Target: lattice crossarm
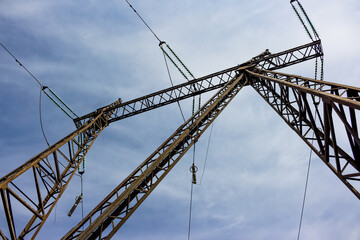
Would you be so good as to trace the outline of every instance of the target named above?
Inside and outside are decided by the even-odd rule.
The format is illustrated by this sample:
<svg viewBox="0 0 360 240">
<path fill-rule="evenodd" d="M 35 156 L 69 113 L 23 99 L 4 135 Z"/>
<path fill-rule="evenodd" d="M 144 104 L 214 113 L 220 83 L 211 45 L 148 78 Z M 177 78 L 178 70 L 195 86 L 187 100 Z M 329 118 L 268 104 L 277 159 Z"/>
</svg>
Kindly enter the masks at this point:
<svg viewBox="0 0 360 240">
<path fill-rule="evenodd" d="M 309 94 L 334 102 L 350 107 L 354 109 L 360 110 L 360 88 L 339 84 L 307 78 L 295 75 L 288 74 L 270 71 L 268 70 L 262 70 L 257 68 L 253 71 L 246 71 L 252 76 L 270 80 L 279 84 L 290 87 Z M 343 92 L 342 96 L 336 94 L 331 92 L 335 88 L 339 89 Z M 317 85 L 316 84 L 324 86 L 320 89 L 316 89 L 312 88 Z M 311 82 L 313 87 L 308 87 Z M 343 95 L 347 92 L 346 96 Z"/>
<path fill-rule="evenodd" d="M 77 234 L 80 232 L 79 239 L 95 239 L 99 236 L 107 236 L 102 233 L 110 225 L 114 227 L 106 233 L 108 237 L 112 236 L 143 201 L 179 160 L 210 124 L 210 123 L 222 110 L 231 100 L 244 84 L 244 79 L 242 76 L 231 81 L 225 86 L 212 98 L 190 119 L 185 123 L 170 137 L 146 160 L 87 216 L 87 217 L 69 232 L 63 239 L 72 239 L 77 238 Z M 83 225 L 90 224 L 83 233 L 80 230 Z M 102 207 L 109 202 L 106 208 Z M 97 215 L 98 217 L 94 220 Z"/>
<path fill-rule="evenodd" d="M 318 57 L 324 56 L 323 54 L 320 40 L 303 45 L 274 54 L 266 54 L 246 62 L 240 65 L 229 68 L 197 79 L 152 93 L 139 98 L 118 104 L 113 105 L 108 111 L 113 111 L 112 115 L 110 118 L 109 122 L 113 122 L 163 106 L 206 92 L 223 87 L 225 83 L 231 80 L 236 74 L 236 70 L 240 67 L 252 65 L 260 68 L 273 70 L 282 68 L 302 62 Z M 79 127 L 89 120 L 95 117 L 99 111 L 110 106 L 106 106 L 84 116 L 74 119 L 75 127 Z"/>
<path fill-rule="evenodd" d="M 257 67 L 268 70 L 275 70 L 283 68 L 289 66 L 318 57 L 322 57 L 323 53 L 320 39 L 319 40 L 294 48 L 281 52 L 275 54 L 271 54 L 267 55 L 260 59 L 256 59 L 256 61 L 252 60 L 251 62 L 255 62 Z"/>
<path fill-rule="evenodd" d="M 105 108 L 99 114 L 86 124 L 53 145 L 21 166 L 0 179 L 0 188 L 2 203 L 6 219 L 8 223 L 8 232 L 11 239 L 23 238 L 31 235 L 32 240 L 36 236 L 69 183 L 78 167 L 93 143 L 104 127 L 108 125 L 109 116 L 104 113 Z M 21 205 L 30 217 L 29 222 L 23 227 L 19 227 L 17 213 L 21 210 L 12 208 L 14 204 Z M 17 227 L 22 229 L 18 236 L 16 232 Z M 30 189 L 29 186 L 31 182 L 35 183 Z M 82 136 L 81 141 L 77 141 L 79 136 Z"/>
<path fill-rule="evenodd" d="M 280 73 L 256 69 L 247 73 L 252 76 L 251 83 L 254 88 L 286 122 L 306 143 L 356 196 L 360 198 L 359 190 L 360 172 L 359 162 L 360 142 L 358 134 L 358 119 L 360 103 L 359 98 L 360 89 L 358 88 L 291 75 Z M 289 87 L 293 91 L 288 91 Z"/>
</svg>

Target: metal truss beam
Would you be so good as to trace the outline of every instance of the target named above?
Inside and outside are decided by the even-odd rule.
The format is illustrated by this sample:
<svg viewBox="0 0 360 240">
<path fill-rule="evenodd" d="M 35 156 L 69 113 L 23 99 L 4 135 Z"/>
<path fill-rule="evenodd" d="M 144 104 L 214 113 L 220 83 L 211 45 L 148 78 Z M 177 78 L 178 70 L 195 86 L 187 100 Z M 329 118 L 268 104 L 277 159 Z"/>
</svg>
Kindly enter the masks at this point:
<svg viewBox="0 0 360 240">
<path fill-rule="evenodd" d="M 8 226 L 9 238 L 13 240 L 16 239 L 34 239 L 45 222 L 57 202 L 62 195 L 80 164 L 91 146 L 99 134 L 107 125 L 111 112 L 107 112 L 103 111 L 97 113 L 97 116 L 85 125 L 78 129 L 28 161 L 7 175 L 0 179 L 0 192 L 3 206 Z M 31 216 L 25 226 L 20 226 L 19 223 L 24 221 L 23 217 L 19 218 L 15 217 L 19 215 L 23 216 L 24 212 Z M 1 230 L 0 235 L 3 239 L 6 239 L 4 234 Z M 21 230 L 18 236 L 15 230 Z M 11 206 L 20 206 L 15 209 Z M 32 186 L 28 185 L 33 182 Z"/>
<path fill-rule="evenodd" d="M 132 173 L 101 202 L 97 207 L 66 235 L 61 239 L 110 239 L 116 232 L 169 172 L 181 158 L 198 139 L 247 82 L 243 69 L 240 70 L 242 71 L 229 81 L 196 113 L 185 123 L 181 126 L 152 154 Z M 85 225 L 85 231 L 81 230 Z"/>
<path fill-rule="evenodd" d="M 265 100 L 306 143 L 351 191 L 360 199 L 360 146 L 359 131 L 358 127 L 360 114 L 360 88 L 306 78 L 298 76 L 258 69 L 247 72 L 251 77 L 250 84 Z"/>
<path fill-rule="evenodd" d="M 110 108 L 106 111 L 114 111 L 108 122 L 113 122 L 163 106 L 200 94 L 223 87 L 226 82 L 227 82 L 235 76 L 235 71 L 240 66 L 235 66 L 203 77 L 156 92 L 144 96 L 118 105 Z M 254 65 L 262 69 L 273 70 L 283 68 L 292 65 L 318 57 L 324 56 L 320 40 L 314 42 L 274 54 L 264 53 L 240 65 L 241 66 Z M 74 120 L 75 124 L 78 128 L 90 119 L 96 116 L 96 111 L 75 119 Z"/>
<path fill-rule="evenodd" d="M 317 41 L 275 54 L 264 53 L 240 65 L 182 84 L 169 88 L 123 103 L 119 100 L 111 104 L 75 120 L 76 125 L 78 129 L 10 173 L 0 179 L 0 193 L 8 228 L 8 236 L 12 239 L 21 239 L 30 236 L 31 240 L 36 236 L 64 191 L 96 138 L 109 123 L 166 105 L 196 95 L 226 86 L 237 76 L 237 71 L 240 66 L 257 66 L 264 69 L 278 69 L 324 55 L 322 54 L 321 41 Z M 19 209 L 14 209 L 13 205 L 20 206 L 31 216 L 26 226 L 18 226 Z M 0 229 L 0 236 L 5 239 L 6 233 Z M 33 182 L 33 187 L 29 190 L 29 182 Z M 20 234 L 15 233 L 20 229 Z"/>
</svg>

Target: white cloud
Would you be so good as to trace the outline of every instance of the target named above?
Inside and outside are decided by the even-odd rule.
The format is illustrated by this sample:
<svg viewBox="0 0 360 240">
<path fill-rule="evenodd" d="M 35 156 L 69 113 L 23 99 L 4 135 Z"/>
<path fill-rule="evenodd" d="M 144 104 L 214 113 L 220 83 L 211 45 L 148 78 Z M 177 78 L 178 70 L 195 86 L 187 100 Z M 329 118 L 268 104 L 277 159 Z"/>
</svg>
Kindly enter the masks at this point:
<svg viewBox="0 0 360 240">
<path fill-rule="evenodd" d="M 169 86 L 163 58 L 156 41 L 125 3 L 91 1 L 93 2 L 2 1 L 0 15 L 0 23 L 4 33 L 0 37 L 0 41 L 8 45 L 32 72 L 63 97 L 68 104 L 83 114 L 109 103 L 120 97 L 129 100 Z M 250 87 L 245 87 L 215 122 L 203 184 L 194 188 L 193 239 L 268 239 L 270 235 L 277 239 L 296 238 L 309 149 L 302 141 Z M 287 1 L 229 1 L 220 3 L 215 1 L 132 1 L 133 4 L 163 40 L 167 41 L 197 76 L 208 74 L 243 62 L 266 49 L 275 52 L 306 43 L 307 37 Z M 85 185 L 85 210 L 89 211 L 176 129 L 181 122 L 179 111 L 175 105 L 151 111 L 110 125 L 97 140 L 89 153 Z M 38 88 L 4 53 L 0 55 L 2 126 L 4 135 L 0 139 L 0 146 L 7 150 L 2 152 L 1 172 L 15 168 L 45 145 L 38 128 Z M 131 239 L 186 239 L 189 198 L 191 153 L 189 152 L 130 219 L 116 237 Z M 358 202 L 352 194 L 319 159 L 313 159 L 302 235 L 304 239 L 358 239 L 359 212 L 355 210 Z M 323 40 L 325 55 L 325 77 L 358 85 L 359 71 L 357 67 L 359 7 L 358 1 L 302 2 Z M 54 225 L 54 212 L 41 232 L 40 238 L 45 238 L 54 232 L 59 237 L 80 220 L 79 210 L 73 218 L 68 218 L 66 214 L 79 191 L 79 181 L 75 180 L 57 205 L 57 219 Z M 49 137 L 55 141 L 72 130 L 71 121 L 65 122 L 60 113 L 44 100 L 44 121 Z M 202 171 L 208 133 L 197 144 L 198 178 Z M 312 62 L 282 70 L 313 77 Z M 183 104 L 188 116 L 192 105 L 190 100 Z M 172 69 L 175 82 L 180 83 L 184 80 Z M 4 221 L 0 221 L 2 230 Z"/>
</svg>

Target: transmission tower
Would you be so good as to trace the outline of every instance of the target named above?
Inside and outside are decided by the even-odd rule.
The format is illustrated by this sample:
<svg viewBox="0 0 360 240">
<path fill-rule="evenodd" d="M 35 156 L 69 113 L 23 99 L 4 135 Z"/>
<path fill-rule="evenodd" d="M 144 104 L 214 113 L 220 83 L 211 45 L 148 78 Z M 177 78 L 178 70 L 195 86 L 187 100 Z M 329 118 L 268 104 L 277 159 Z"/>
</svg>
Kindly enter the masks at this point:
<svg viewBox="0 0 360 240">
<path fill-rule="evenodd" d="M 207 92 L 214 91 L 213 96 L 206 102 L 160 146 L 107 196 L 85 217 L 61 239 L 110 239 L 114 235 L 202 135 L 205 131 L 244 87 L 252 87 L 276 112 L 297 135 L 304 141 L 356 197 L 360 199 L 360 145 L 358 121 L 360 106 L 360 88 L 278 72 L 277 70 L 309 60 L 324 57 L 321 42 L 317 37 L 307 44 L 273 54 L 267 51 L 242 64 L 125 102 L 120 99 L 104 107 L 80 117 L 73 119 L 77 129 L 0 179 L 0 193 L 8 230 L 0 229 L 1 239 L 34 239 L 42 228 L 55 206 L 70 183 L 76 171 L 83 162 L 87 153 L 100 133 L 111 123 Z M 23 206 L 31 216 L 22 226 L 19 215 L 14 206 Z M 338 138 L 338 134 L 345 134 L 347 138 L 345 142 Z M 30 181 L 35 182 L 30 191 L 28 185 Z"/>
<path fill-rule="evenodd" d="M 350 190 L 360 199 L 359 189 L 352 183 L 358 181 L 360 177 L 359 141 L 356 113 L 360 108 L 360 89 L 354 87 L 281 73 L 273 71 L 311 59 L 323 56 L 321 41 L 317 41 L 275 54 L 262 54 L 245 63 L 169 88 L 126 102 L 119 101 L 74 120 L 78 130 L 73 132 L 4 177 L 0 181 L 0 192 L 11 239 L 35 238 L 89 150 L 96 138 L 106 126 L 113 122 L 212 90 L 218 89 L 217 93 L 207 102 L 165 142 L 136 169 L 76 226 L 65 235 L 63 239 L 95 239 L 110 238 L 123 224 L 188 150 L 207 128 L 243 87 L 252 86 L 284 120 L 309 146 Z M 33 216 L 23 229 L 17 234 L 18 226 L 14 219 L 14 202 L 22 204 Z M 35 182 L 34 191 L 38 194 L 34 197 L 27 195 L 15 181 L 26 173 L 30 174 Z M 341 120 L 348 139 L 348 148 L 343 148 L 338 145 L 334 125 L 334 115 Z M 1 231 L 1 236 L 6 240 L 5 233 Z"/>
</svg>

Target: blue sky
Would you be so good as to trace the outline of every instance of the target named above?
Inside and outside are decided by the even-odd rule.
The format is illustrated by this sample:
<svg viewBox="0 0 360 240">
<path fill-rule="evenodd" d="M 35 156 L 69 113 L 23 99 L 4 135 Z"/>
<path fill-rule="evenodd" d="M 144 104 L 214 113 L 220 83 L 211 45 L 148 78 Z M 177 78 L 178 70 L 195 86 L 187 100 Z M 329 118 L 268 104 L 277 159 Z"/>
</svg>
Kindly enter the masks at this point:
<svg viewBox="0 0 360 240">
<path fill-rule="evenodd" d="M 162 54 L 155 39 L 124 1 L 33 1 L 1 0 L 0 5 L 0 41 L 43 83 L 59 94 L 80 116 L 119 99 L 129 100 L 170 86 Z M 192 231 L 191 239 L 296 239 L 306 174 L 309 149 L 302 141 L 261 98 L 252 88 L 248 87 L 241 91 L 215 122 L 204 177 L 201 185 L 194 187 Z M 221 70 L 246 61 L 268 48 L 273 53 L 309 42 L 306 34 L 291 7 L 289 1 L 234 1 L 163 1 L 130 1 L 161 38 L 173 48 L 197 77 Z M 84 212 L 88 212 L 178 128 L 182 121 L 177 105 L 171 105 L 113 123 L 99 136 L 87 157 L 87 168 L 84 177 Z M 39 86 L 4 50 L 0 48 L 0 176 L 4 175 L 46 148 L 39 124 Z M 359 87 L 360 35 L 360 2 L 355 0 L 338 1 L 332 0 L 303 0 L 303 4 L 322 39 L 325 55 L 325 80 Z M 313 154 L 301 239 L 360 239 L 360 214 L 359 201 L 317 157 Z M 187 239 L 191 175 L 189 169 L 192 159 L 189 152 L 119 231 L 113 239 Z M 82 218 L 79 208 L 70 219 L 67 214 L 80 190 L 80 181 L 75 177 L 40 233 L 38 239 L 58 239 Z M 42 109 L 45 132 L 50 142 L 54 143 L 75 129 L 71 120 L 43 96 Z M 314 77 L 314 61 L 280 70 L 308 77 Z M 203 168 L 209 131 L 198 142 L 196 161 L 201 175 Z M 191 100 L 181 103 L 188 118 L 191 110 Z M 175 69 L 171 69 L 175 84 L 184 81 Z M 2 208 L 0 214 L 0 229 L 6 229 Z"/>
</svg>

